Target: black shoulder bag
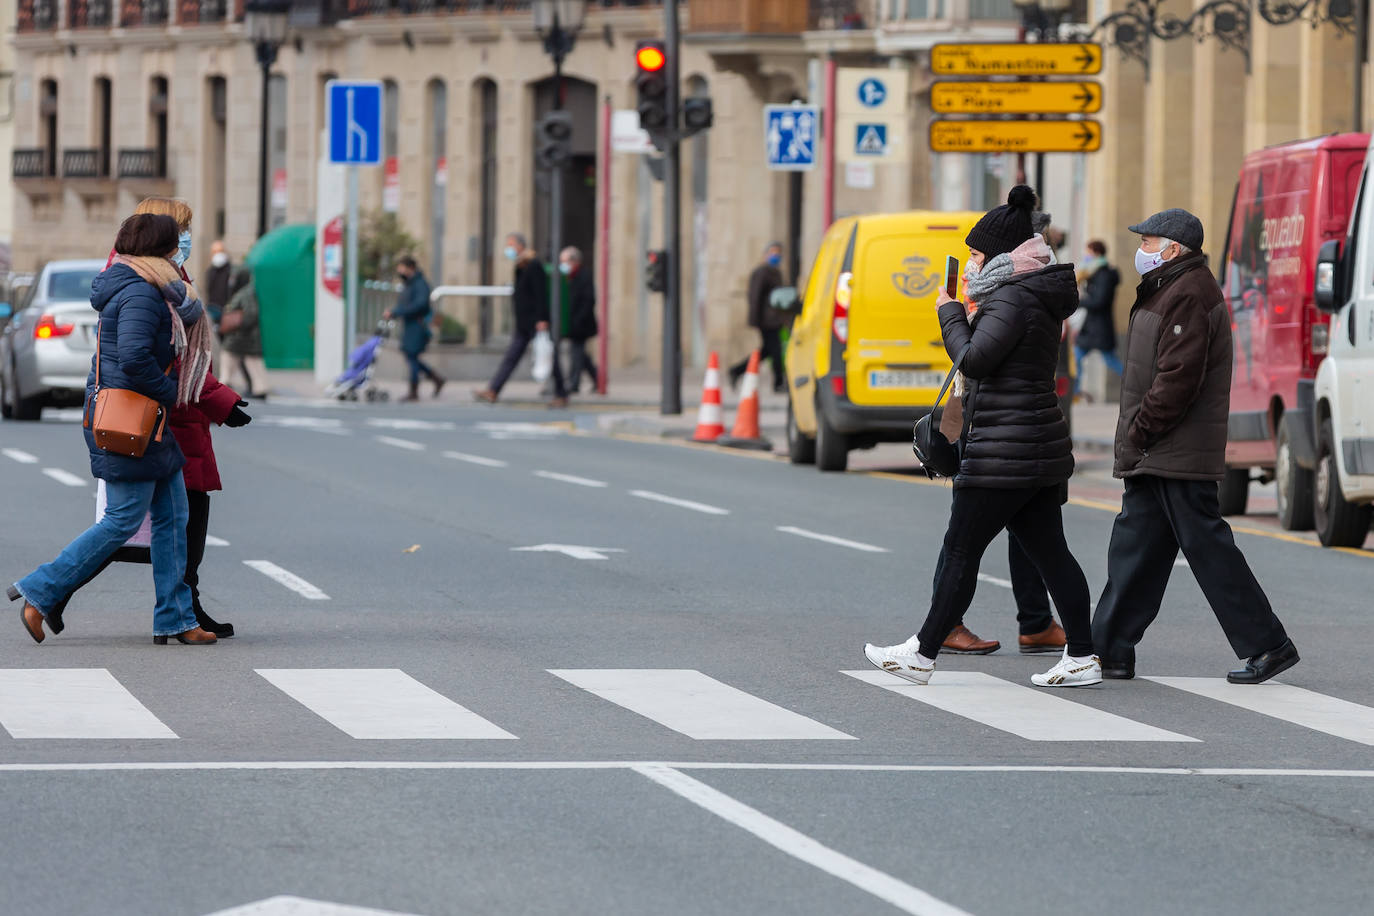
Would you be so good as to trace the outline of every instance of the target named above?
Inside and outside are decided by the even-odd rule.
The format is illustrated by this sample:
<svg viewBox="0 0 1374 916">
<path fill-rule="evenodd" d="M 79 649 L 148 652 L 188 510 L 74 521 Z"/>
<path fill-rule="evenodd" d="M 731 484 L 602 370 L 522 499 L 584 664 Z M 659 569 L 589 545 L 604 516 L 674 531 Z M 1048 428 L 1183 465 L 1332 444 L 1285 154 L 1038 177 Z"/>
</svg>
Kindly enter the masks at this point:
<svg viewBox="0 0 1374 916">
<path fill-rule="evenodd" d="M 940 391 L 930 413 L 916 421 L 913 431 L 913 450 L 928 477 L 953 477 L 958 473 L 961 455 L 958 443 L 951 443 L 940 430 L 941 405 L 970 348 L 967 343 L 957 355 Z M 971 405 L 966 405 L 961 438 L 967 434 L 972 414 Z"/>
</svg>

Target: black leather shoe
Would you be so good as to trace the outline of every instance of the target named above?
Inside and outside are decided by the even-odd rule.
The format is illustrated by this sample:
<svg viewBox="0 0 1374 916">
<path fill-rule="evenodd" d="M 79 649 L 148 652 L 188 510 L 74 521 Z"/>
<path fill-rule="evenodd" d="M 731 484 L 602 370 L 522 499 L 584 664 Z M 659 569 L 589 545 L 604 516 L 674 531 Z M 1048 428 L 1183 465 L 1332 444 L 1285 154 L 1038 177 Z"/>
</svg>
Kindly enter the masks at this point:
<svg viewBox="0 0 1374 916">
<path fill-rule="evenodd" d="M 1230 671 L 1227 676 L 1227 682 L 1234 684 L 1260 684 L 1289 669 L 1299 662 L 1300 657 L 1291 639 L 1286 639 L 1284 643 L 1278 647 L 1251 658 L 1245 664 L 1243 668 Z"/>
<path fill-rule="evenodd" d="M 1134 662 L 1116 661 L 1102 658 L 1101 662 L 1102 670 L 1102 677 L 1106 679 L 1129 680 L 1135 678 L 1135 669 Z"/>
</svg>

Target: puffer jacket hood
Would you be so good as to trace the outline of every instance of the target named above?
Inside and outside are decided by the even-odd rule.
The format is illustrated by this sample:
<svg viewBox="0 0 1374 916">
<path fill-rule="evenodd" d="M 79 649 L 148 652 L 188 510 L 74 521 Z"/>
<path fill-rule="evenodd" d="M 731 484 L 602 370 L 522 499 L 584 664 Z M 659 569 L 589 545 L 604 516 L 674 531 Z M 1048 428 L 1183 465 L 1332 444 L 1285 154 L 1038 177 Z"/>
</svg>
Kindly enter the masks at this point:
<svg viewBox="0 0 1374 916">
<path fill-rule="evenodd" d="M 1057 265 L 1017 276 L 985 296 L 971 325 L 960 302 L 948 303 L 939 312 L 946 349 L 953 359 L 965 346 L 969 347 L 962 369 L 970 383 L 964 406 L 969 426 L 954 487 L 982 487 L 1000 489 L 1040 488 L 1065 483 L 1075 468 L 1068 426 L 1057 396 L 1056 375 L 1064 321 L 1079 305 L 1073 266 Z"/>
</svg>

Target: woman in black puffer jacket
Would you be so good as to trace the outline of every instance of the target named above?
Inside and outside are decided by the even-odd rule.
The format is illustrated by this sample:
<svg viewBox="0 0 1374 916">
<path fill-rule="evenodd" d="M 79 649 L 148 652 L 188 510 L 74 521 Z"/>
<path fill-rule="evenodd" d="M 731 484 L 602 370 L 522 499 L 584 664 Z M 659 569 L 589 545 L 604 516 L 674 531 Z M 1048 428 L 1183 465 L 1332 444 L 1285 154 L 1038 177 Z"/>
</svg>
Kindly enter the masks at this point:
<svg viewBox="0 0 1374 916">
<path fill-rule="evenodd" d="M 979 304 L 971 322 L 963 305 L 941 293 L 938 303 L 944 343 L 952 359 L 967 348 L 962 367 L 968 433 L 955 483 L 951 515 L 929 614 L 919 634 L 897 647 L 866 646 L 865 656 L 878 667 L 921 685 L 929 682 L 940 647 L 970 605 L 976 586 L 979 564 L 988 545 L 1004 528 L 1014 533 L 1042 575 L 1060 611 L 1068 639 L 1064 657 L 1051 671 L 1031 678 L 1037 686 L 1075 686 L 1100 683 L 1101 669 L 1092 649 L 1088 584 L 1064 537 L 1061 512 L 1062 491 L 1074 468 L 1069 430 L 1058 401 L 1055 376 L 1063 321 L 1078 308 L 1077 289 L 1072 265 L 1051 266 L 1052 254 L 1041 237 L 1032 233 L 1031 215 L 1036 199 L 1032 189 L 1020 185 L 1009 194 L 1008 203 L 987 213 L 967 236 L 971 259 L 965 273 L 966 293 Z"/>
</svg>

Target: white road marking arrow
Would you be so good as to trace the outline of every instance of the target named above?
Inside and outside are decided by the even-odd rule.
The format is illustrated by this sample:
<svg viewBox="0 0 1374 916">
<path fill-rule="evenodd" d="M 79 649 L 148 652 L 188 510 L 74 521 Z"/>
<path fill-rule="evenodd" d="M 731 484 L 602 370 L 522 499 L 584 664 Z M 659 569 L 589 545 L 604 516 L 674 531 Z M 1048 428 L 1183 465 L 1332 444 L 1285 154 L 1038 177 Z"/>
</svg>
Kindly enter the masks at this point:
<svg viewBox="0 0 1374 916">
<path fill-rule="evenodd" d="M 341 905 L 291 896 L 278 896 L 235 908 L 218 911 L 209 916 L 407 916 L 398 912 L 369 908 Z"/>
<path fill-rule="evenodd" d="M 605 560 L 610 558 L 606 554 L 615 553 L 624 553 L 625 550 L 617 548 L 605 548 L 556 544 L 543 544 L 529 547 L 511 548 L 515 552 L 546 552 L 561 553 L 578 560 Z"/>
</svg>

